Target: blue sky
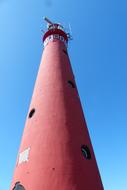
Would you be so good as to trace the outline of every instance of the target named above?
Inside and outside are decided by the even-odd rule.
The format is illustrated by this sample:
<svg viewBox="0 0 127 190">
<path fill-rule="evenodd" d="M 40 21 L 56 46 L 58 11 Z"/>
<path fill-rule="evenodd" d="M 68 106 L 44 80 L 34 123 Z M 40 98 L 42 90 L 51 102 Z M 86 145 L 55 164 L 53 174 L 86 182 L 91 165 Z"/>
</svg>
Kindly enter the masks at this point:
<svg viewBox="0 0 127 190">
<path fill-rule="evenodd" d="M 0 126 L 1 130 L 0 135 L 0 190 L 9 190 L 16 158 L 29 105 L 40 61 L 43 48 L 41 37 L 42 36 L 41 29 L 45 29 L 45 24 L 42 20 L 43 16 L 47 16 L 54 21 L 60 22 L 66 26 L 70 23 L 72 28 L 73 41 L 70 42 L 68 50 L 70 55 L 72 65 L 85 115 L 99 168 L 104 186 L 105 190 L 127 190 L 127 147 L 126 149 L 127 140 L 127 67 L 127 2 L 123 0 L 74 0 L 36 0 L 0 0 L 0 107 Z"/>
</svg>

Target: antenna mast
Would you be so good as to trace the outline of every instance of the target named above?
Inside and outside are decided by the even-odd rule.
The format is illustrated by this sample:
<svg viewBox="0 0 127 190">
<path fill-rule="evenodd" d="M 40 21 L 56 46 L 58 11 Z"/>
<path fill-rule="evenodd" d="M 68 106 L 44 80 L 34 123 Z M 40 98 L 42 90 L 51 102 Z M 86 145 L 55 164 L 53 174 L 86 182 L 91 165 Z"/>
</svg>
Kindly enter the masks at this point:
<svg viewBox="0 0 127 190">
<path fill-rule="evenodd" d="M 43 17 L 43 18 L 47 23 L 49 25 L 53 25 L 53 21 L 52 23 L 47 17 Z"/>
</svg>

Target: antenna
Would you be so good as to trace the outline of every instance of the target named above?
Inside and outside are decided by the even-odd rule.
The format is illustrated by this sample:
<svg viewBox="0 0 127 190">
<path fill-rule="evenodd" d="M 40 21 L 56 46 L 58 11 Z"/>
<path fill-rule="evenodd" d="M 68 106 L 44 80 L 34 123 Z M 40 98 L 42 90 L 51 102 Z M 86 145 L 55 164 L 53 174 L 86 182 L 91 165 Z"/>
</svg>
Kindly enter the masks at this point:
<svg viewBox="0 0 127 190">
<path fill-rule="evenodd" d="M 67 33 L 68 39 L 70 40 L 74 39 L 72 37 L 72 31 L 70 23 L 68 24 L 69 26 L 69 33 Z"/>
<path fill-rule="evenodd" d="M 69 28 L 70 34 L 72 37 L 72 29 L 70 24 L 69 22 Z"/>
<path fill-rule="evenodd" d="M 53 21 L 52 23 L 47 17 L 43 17 L 43 18 L 49 25 L 53 25 Z"/>
</svg>

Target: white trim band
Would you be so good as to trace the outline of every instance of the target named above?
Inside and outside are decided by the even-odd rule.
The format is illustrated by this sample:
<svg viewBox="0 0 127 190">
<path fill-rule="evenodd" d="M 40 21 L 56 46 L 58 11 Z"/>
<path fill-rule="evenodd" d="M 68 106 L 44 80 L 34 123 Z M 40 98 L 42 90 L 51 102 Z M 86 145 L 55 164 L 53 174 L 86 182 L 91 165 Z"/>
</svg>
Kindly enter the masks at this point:
<svg viewBox="0 0 127 190">
<path fill-rule="evenodd" d="M 52 40 L 57 39 L 63 42 L 64 42 L 64 43 L 67 47 L 67 43 L 63 36 L 61 36 L 58 34 L 52 34 L 54 35 L 50 35 L 45 39 L 44 44 L 44 48 L 50 41 L 54 41 Z"/>
</svg>

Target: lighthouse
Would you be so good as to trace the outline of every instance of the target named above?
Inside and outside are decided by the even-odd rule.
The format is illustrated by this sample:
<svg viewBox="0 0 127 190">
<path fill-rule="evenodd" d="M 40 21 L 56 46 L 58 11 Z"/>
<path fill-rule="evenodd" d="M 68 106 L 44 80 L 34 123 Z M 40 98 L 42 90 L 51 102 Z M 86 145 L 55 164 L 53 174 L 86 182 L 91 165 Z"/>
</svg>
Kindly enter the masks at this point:
<svg viewBox="0 0 127 190">
<path fill-rule="evenodd" d="M 94 153 L 85 119 L 82 108 L 75 80 L 71 66 L 67 48 L 70 37 L 70 34 L 65 31 L 64 27 L 60 24 L 54 23 L 47 18 L 45 18 L 47 25 L 47 29 L 43 36 L 44 47 L 41 61 L 29 109 L 21 142 L 18 154 L 13 177 L 10 190 L 103 190 L 103 187 L 97 164 Z"/>
</svg>

